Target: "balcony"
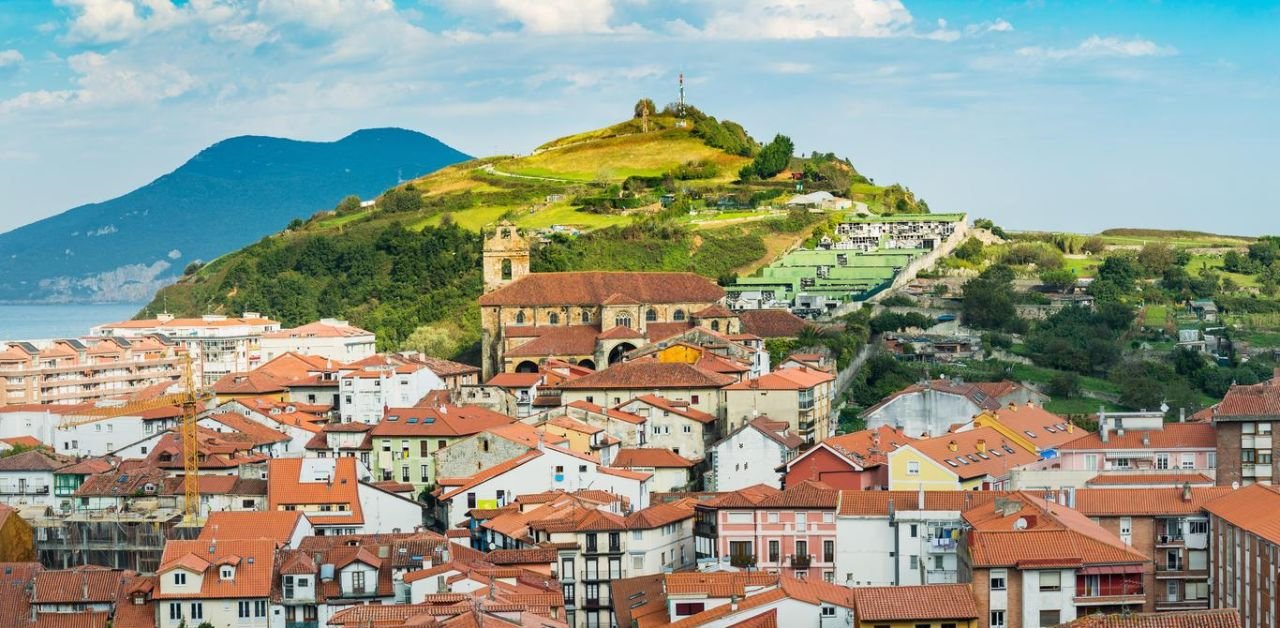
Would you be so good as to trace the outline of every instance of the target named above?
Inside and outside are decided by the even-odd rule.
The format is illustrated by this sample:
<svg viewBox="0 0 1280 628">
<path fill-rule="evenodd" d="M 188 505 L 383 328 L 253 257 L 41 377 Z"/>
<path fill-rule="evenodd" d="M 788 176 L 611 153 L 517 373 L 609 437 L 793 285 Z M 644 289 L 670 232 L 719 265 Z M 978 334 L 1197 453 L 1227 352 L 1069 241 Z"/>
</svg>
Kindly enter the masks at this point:
<svg viewBox="0 0 1280 628">
<path fill-rule="evenodd" d="M 1250 478 L 1270 478 L 1272 474 L 1272 469 L 1270 464 L 1243 463 L 1242 466 L 1242 476 Z"/>
<path fill-rule="evenodd" d="M 617 570 L 581 571 L 581 580 L 585 582 L 595 582 L 616 580 L 625 577 L 622 570 Z"/>
<path fill-rule="evenodd" d="M 742 568 L 754 568 L 757 564 L 757 557 L 754 555 L 731 555 L 730 559 L 730 563 L 733 567 Z"/>
<path fill-rule="evenodd" d="M 954 570 L 942 570 L 926 570 L 926 584 L 953 584 L 958 583 L 958 573 Z"/>
<path fill-rule="evenodd" d="M 1176 600 L 1158 599 L 1155 604 L 1155 610 L 1158 612 L 1179 611 L 1207 609 L 1209 606 L 1207 597 L 1202 599 L 1184 600 Z"/>
<path fill-rule="evenodd" d="M 1177 547 L 1181 547 L 1185 545 L 1185 540 L 1181 533 L 1176 534 L 1163 534 L 1157 535 L 1155 543 L 1157 547 L 1165 547 L 1170 548 Z"/>
<path fill-rule="evenodd" d="M 1144 593 L 1139 592 L 1120 595 L 1098 595 L 1076 596 L 1073 599 L 1073 603 L 1077 606 L 1086 606 L 1090 607 L 1101 606 L 1137 606 L 1141 607 L 1146 601 L 1146 597 Z"/>
<path fill-rule="evenodd" d="M 809 569 L 812 563 L 812 555 L 806 554 L 802 555 L 791 555 L 787 561 L 791 569 Z"/>
<path fill-rule="evenodd" d="M 285 621 L 285 628 L 319 628 L 319 624 L 318 620 L 311 620 L 307 621 Z"/>
<path fill-rule="evenodd" d="M 50 490 L 48 485 L 27 485 L 6 483 L 0 485 L 0 494 L 7 495 L 48 495 Z"/>
<path fill-rule="evenodd" d="M 603 597 L 598 597 L 594 598 L 584 597 L 581 601 L 582 603 L 580 608 L 586 610 L 609 608 L 611 607 L 611 602 L 609 598 Z"/>
<path fill-rule="evenodd" d="M 596 554 L 621 554 L 622 552 L 620 542 L 606 545 L 592 544 L 586 544 L 582 553 L 589 555 Z"/>
<path fill-rule="evenodd" d="M 1155 573 L 1155 577 L 1160 580 L 1183 579 L 1208 579 L 1208 569 L 1186 569 L 1183 564 L 1171 565 L 1158 565 Z"/>
</svg>

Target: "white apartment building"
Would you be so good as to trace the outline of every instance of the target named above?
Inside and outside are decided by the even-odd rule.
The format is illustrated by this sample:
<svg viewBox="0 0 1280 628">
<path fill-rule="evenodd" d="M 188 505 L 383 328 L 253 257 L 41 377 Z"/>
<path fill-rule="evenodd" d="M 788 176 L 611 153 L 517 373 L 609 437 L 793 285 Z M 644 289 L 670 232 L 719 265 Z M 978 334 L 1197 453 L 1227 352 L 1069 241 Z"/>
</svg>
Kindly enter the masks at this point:
<svg viewBox="0 0 1280 628">
<path fill-rule="evenodd" d="M 358 370 L 343 373 L 339 379 L 339 393 L 341 400 L 341 419 L 343 423 L 356 422 L 375 424 L 381 421 L 386 407 L 412 407 L 428 393 L 446 388 L 444 381 L 424 364 L 406 363 L 367 366 Z"/>
<path fill-rule="evenodd" d="M 181 376 L 181 356 L 176 344 L 161 338 L 149 336 L 135 339 L 109 338 L 85 342 L 74 339 L 7 343 L 7 347 L 0 351 L 0 406 L 43 403 L 74 404 L 93 402 L 104 398 L 128 394 L 165 382 L 176 382 Z"/>
<path fill-rule="evenodd" d="M 357 361 L 373 356 L 376 352 L 376 338 L 374 333 L 351 325 L 345 320 L 325 318 L 294 328 L 263 334 L 260 348 L 265 362 L 288 352 L 321 357 L 342 363 Z"/>
<path fill-rule="evenodd" d="M 255 312 L 246 312 L 239 318 L 208 314 L 198 318 L 176 318 L 166 312 L 153 319 L 131 320 L 94 326 L 90 332 L 90 336 L 134 338 L 156 334 L 181 343 L 191 354 L 195 371 L 205 386 L 209 386 L 228 373 L 250 371 L 262 364 L 261 341 L 264 334 L 280 331 L 280 323 L 266 318 Z"/>
</svg>

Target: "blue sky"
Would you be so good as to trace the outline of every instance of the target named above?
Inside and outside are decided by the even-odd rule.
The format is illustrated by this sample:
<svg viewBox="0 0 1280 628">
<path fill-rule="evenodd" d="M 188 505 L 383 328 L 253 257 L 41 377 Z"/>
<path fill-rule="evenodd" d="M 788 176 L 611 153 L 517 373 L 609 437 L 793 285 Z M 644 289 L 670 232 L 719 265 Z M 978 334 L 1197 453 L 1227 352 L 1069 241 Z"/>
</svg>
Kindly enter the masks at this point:
<svg viewBox="0 0 1280 628">
<path fill-rule="evenodd" d="M 220 139 L 248 133 L 328 141 L 364 127 L 398 126 L 420 130 L 472 154 L 521 153 L 550 138 L 622 120 L 638 97 L 672 101 L 678 72 L 688 75 L 688 100 L 711 114 L 741 122 L 759 139 L 786 132 L 802 151 L 821 150 L 846 155 L 877 183 L 902 182 L 927 200 L 935 211 L 967 211 L 1013 228 L 1089 231 L 1121 226 L 1188 228 L 1247 234 L 1280 231 L 1280 156 L 1280 2 L 803 0 L 1 0 L 0 22 L 0 230 L 137 188 Z"/>
</svg>

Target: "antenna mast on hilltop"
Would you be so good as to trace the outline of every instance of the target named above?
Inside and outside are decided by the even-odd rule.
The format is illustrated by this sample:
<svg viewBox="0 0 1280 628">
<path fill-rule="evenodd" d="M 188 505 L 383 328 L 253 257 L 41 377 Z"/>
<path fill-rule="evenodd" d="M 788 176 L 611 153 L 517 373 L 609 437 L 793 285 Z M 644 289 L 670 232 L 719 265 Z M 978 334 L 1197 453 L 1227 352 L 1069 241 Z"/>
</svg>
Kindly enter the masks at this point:
<svg viewBox="0 0 1280 628">
<path fill-rule="evenodd" d="M 683 127 L 686 125 L 685 114 L 685 102 L 684 79 L 682 71 L 679 75 L 679 94 L 677 110 L 678 119 L 677 122 L 677 127 Z"/>
</svg>

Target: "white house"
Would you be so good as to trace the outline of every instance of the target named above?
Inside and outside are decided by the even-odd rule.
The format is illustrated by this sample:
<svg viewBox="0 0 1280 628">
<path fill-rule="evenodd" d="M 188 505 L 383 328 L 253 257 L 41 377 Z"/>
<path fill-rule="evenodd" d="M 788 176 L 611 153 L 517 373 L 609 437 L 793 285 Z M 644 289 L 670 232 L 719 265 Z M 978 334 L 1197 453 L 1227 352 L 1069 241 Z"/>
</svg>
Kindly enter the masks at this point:
<svg viewBox="0 0 1280 628">
<path fill-rule="evenodd" d="M 358 463 L 354 457 L 332 458 L 276 458 L 268 462 L 268 506 L 270 510 L 300 511 L 304 513 L 314 526 L 318 535 L 335 534 L 370 534 L 411 531 L 422 524 L 422 508 L 419 503 L 373 486 L 360 477 Z"/>
<path fill-rule="evenodd" d="M 307 443 L 320 433 L 324 420 L 322 416 L 301 411 L 295 402 L 281 402 L 264 398 L 233 399 L 218 406 L 213 412 L 218 413 L 231 412 L 241 414 L 247 419 L 263 426 L 277 430 L 290 439 L 283 447 L 283 451 L 295 453 L 304 451 Z"/>
<path fill-rule="evenodd" d="M 597 458 L 552 445 L 540 444 L 537 448 L 468 477 L 460 478 L 437 477 L 440 486 L 435 520 L 438 526 L 453 528 L 467 519 L 467 511 L 482 505 L 500 506 L 520 495 L 555 490 L 570 492 L 586 489 L 604 490 L 625 498 L 637 509 L 647 506 L 652 474 L 602 466 Z"/>
<path fill-rule="evenodd" d="M 424 364 L 405 363 L 370 366 L 342 374 L 339 379 L 339 392 L 341 399 L 340 413 L 342 422 L 359 422 L 373 425 L 382 419 L 386 407 L 411 407 L 432 391 L 446 389 L 445 382 Z"/>
<path fill-rule="evenodd" d="M 838 538 L 859 539 L 858 543 L 839 543 L 836 552 L 836 582 L 851 586 L 898 586 L 953 583 L 958 582 L 957 554 L 959 533 L 964 526 L 962 511 L 992 500 L 994 492 L 952 491 L 842 491 L 840 507 L 835 518 Z"/>
<path fill-rule="evenodd" d="M 0 459 L 0 502 L 16 507 L 30 505 L 56 506 L 54 486 L 54 471 L 70 463 L 56 459 L 39 450 L 31 450 Z"/>
<path fill-rule="evenodd" d="M 669 449 L 678 455 L 691 460 L 702 460 L 705 455 L 706 445 L 715 434 L 717 420 L 714 415 L 696 408 L 693 404 L 646 393 L 618 405 L 613 409 L 645 419 L 647 432 L 646 446 Z"/>
<path fill-rule="evenodd" d="M 158 609 L 157 628 L 170 628 L 207 622 L 215 626 L 232 626 L 248 628 L 270 628 L 284 623 L 271 612 L 271 593 L 276 571 L 275 541 L 271 539 L 250 540 L 171 540 L 166 543 L 157 574 L 158 588 L 154 595 Z"/>
<path fill-rule="evenodd" d="M 804 441 L 801 437 L 789 432 L 789 423 L 771 420 L 766 416 L 760 416 L 741 426 L 713 445 L 709 451 L 710 470 L 708 474 L 706 491 L 729 492 L 760 484 L 781 488 L 779 467 L 795 457 Z"/>
<path fill-rule="evenodd" d="M 351 325 L 347 321 L 330 318 L 323 319 L 294 328 L 262 334 L 261 342 L 262 359 L 267 361 L 288 352 L 321 357 L 344 363 L 358 361 L 376 354 L 376 338 L 374 333 Z"/>
</svg>

